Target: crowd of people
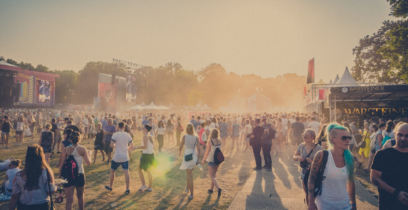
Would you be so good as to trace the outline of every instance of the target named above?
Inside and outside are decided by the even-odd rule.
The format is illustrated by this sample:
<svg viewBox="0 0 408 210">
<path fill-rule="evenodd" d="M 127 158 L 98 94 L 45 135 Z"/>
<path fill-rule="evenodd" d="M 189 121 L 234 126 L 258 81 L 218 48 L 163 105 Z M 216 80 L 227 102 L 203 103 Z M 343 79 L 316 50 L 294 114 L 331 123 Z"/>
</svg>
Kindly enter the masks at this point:
<svg viewBox="0 0 408 210">
<path fill-rule="evenodd" d="M 9 149 L 10 140 L 15 138 L 15 144 L 20 145 L 24 142 L 38 137 L 38 144 L 28 146 L 25 160 L 21 169 L 21 160 L 8 160 L 7 165 L 7 179 L 3 187 L 3 192 L 11 196 L 10 209 L 45 209 L 52 205 L 52 192 L 56 191 L 54 173 L 50 166 L 50 159 L 55 158 L 59 159 L 56 173 L 65 180 L 63 184 L 66 202 L 66 209 L 72 209 L 75 189 L 79 208 L 83 210 L 85 201 L 84 194 L 86 179 L 85 173 L 86 165 L 95 164 L 99 153 L 103 162 L 110 165 L 109 183 L 104 188 L 111 192 L 114 186 L 115 173 L 120 166 L 124 172 L 126 188 L 124 194 L 130 194 L 131 177 L 129 173 L 130 163 L 130 156 L 135 150 L 142 152 L 137 169 L 141 185 L 138 191 L 145 193 L 153 191 L 152 168 L 157 167 L 157 156 L 167 148 L 176 148 L 181 163 L 180 169 L 186 171 L 186 191 L 190 200 L 194 198 L 193 169 L 206 167 L 210 178 L 208 193 L 212 194 L 215 189 L 219 198 L 223 191 L 217 180 L 217 171 L 224 159 L 224 153 L 232 151 L 253 153 L 255 164 L 254 170 L 272 171 L 272 157 L 279 158 L 287 154 L 293 154 L 293 160 L 298 162 L 305 195 L 305 202 L 309 209 L 357 209 L 356 202 L 354 180 L 355 170 L 371 169 L 371 179 L 379 190 L 379 209 L 408 209 L 408 170 L 405 162 L 408 158 L 408 124 L 402 119 L 385 121 L 381 118 L 364 120 L 360 128 L 359 123 L 355 121 L 343 121 L 339 124 L 326 122 L 319 114 L 289 113 L 236 114 L 219 113 L 157 112 L 144 113 L 138 112 L 117 114 L 98 112 L 64 111 L 53 109 L 32 110 L 28 109 L 11 109 L 1 111 L 1 149 Z M 93 141 L 93 149 L 83 145 L 83 141 Z M 135 140 L 140 140 L 141 146 L 134 145 Z"/>
</svg>

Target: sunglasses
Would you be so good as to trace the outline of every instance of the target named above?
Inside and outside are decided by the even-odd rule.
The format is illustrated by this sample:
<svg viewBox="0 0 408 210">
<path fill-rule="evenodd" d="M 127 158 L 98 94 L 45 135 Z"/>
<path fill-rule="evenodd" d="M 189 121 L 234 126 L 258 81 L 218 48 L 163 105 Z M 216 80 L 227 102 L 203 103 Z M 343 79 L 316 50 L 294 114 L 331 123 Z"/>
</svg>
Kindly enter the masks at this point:
<svg viewBox="0 0 408 210">
<path fill-rule="evenodd" d="M 351 139 L 353 138 L 350 136 L 343 136 L 341 137 L 342 141 L 352 140 Z"/>
<path fill-rule="evenodd" d="M 401 133 L 397 133 L 397 135 L 399 138 L 404 137 L 408 139 L 408 134 L 405 134 L 405 135 Z"/>
</svg>

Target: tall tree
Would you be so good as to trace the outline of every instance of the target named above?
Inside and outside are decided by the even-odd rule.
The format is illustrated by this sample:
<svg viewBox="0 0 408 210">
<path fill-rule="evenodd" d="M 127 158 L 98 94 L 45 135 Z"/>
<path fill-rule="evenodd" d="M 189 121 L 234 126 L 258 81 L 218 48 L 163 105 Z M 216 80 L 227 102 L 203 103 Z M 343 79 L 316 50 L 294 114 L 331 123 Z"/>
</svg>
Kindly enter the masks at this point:
<svg viewBox="0 0 408 210">
<path fill-rule="evenodd" d="M 389 3 L 391 7 L 391 14 L 392 16 L 406 18 L 408 15 L 408 1 L 406 0 L 387 0 Z"/>
</svg>

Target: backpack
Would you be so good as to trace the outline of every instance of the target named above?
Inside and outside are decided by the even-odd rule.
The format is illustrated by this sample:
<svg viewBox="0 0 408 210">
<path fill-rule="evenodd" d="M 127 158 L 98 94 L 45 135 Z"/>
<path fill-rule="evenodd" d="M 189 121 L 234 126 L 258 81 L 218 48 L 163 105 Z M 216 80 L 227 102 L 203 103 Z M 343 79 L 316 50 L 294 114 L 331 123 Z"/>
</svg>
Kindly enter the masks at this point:
<svg viewBox="0 0 408 210">
<path fill-rule="evenodd" d="M 64 162 L 61 171 L 61 177 L 68 181 L 69 182 L 75 182 L 75 181 L 78 176 L 78 165 L 73 155 L 72 154 L 68 156 Z"/>
<path fill-rule="evenodd" d="M 221 150 L 219 149 L 221 148 L 216 148 L 214 152 L 214 163 L 217 165 L 221 164 L 224 160 L 224 156 Z M 212 145 L 214 145 L 212 141 L 212 138 L 211 141 Z"/>
<path fill-rule="evenodd" d="M 328 152 L 327 150 L 323 150 L 323 157 L 322 164 L 316 177 L 315 183 L 314 196 L 321 195 L 322 189 L 322 184 L 323 180 L 325 177 L 323 176 L 327 162 L 328 156 Z M 307 174 L 307 178 L 309 176 L 308 172 Z"/>
</svg>

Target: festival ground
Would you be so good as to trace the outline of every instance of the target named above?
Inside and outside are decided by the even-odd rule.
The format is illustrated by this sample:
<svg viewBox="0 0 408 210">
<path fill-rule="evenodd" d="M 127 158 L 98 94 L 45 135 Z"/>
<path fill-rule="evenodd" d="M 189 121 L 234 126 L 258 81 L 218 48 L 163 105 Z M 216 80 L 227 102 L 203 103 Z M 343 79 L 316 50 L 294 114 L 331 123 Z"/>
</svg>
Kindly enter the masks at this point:
<svg viewBox="0 0 408 210">
<path fill-rule="evenodd" d="M 222 197 L 218 200 L 216 194 L 211 195 L 207 193 L 210 183 L 206 170 L 201 171 L 197 168 L 194 172 L 194 199 L 190 201 L 184 192 L 186 183 L 186 172 L 179 170 L 180 162 L 177 158 L 178 149 L 173 145 L 165 145 L 165 152 L 156 156 L 158 160 L 158 166 L 153 172 L 153 191 L 144 193 L 136 191 L 141 186 L 136 169 L 139 165 L 140 151 L 133 151 L 131 155 L 130 168 L 131 181 L 130 194 L 125 196 L 125 187 L 124 176 L 120 168 L 115 178 L 112 192 L 106 191 L 104 187 L 108 182 L 110 166 L 102 161 L 99 153 L 96 164 L 89 166 L 85 166 L 86 180 L 85 201 L 85 209 L 229 209 L 306 209 L 303 199 L 304 195 L 302 190 L 296 163 L 290 159 L 292 153 L 273 158 L 273 172 L 264 171 L 256 172 L 252 170 L 254 163 L 252 153 L 249 149 L 245 152 L 235 150 L 231 151 L 224 149 L 226 157 L 217 175 L 219 183 L 223 190 Z M 359 175 L 356 181 L 356 189 L 359 209 L 376 209 L 377 201 L 375 197 L 376 189 L 367 182 L 367 174 Z M 24 160 L 27 145 L 38 142 L 38 138 L 26 137 L 23 145 L 14 145 L 15 139 L 11 138 L 10 148 L 1 150 L 0 159 L 6 159 L 12 157 Z M 93 150 L 93 139 L 81 141 L 88 149 Z M 58 176 L 57 164 L 58 158 L 54 157 L 51 162 L 52 167 Z M 141 137 L 139 132 L 134 139 L 139 146 Z M 56 205 L 56 209 L 64 209 L 65 202 Z M 7 209 L 7 201 L 0 204 L 0 209 Z M 73 209 L 77 209 L 77 204 L 75 200 Z M 0 177 L 4 180 L 4 172 Z"/>
</svg>

